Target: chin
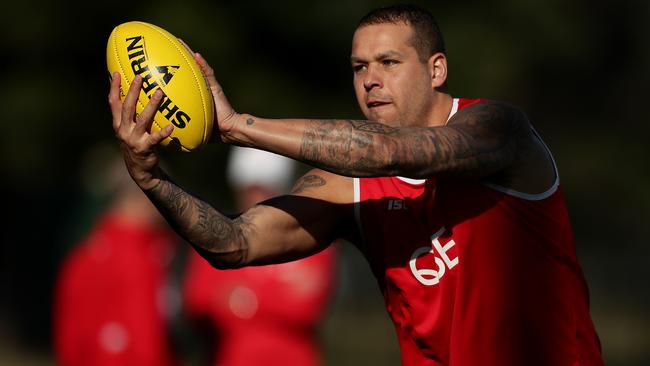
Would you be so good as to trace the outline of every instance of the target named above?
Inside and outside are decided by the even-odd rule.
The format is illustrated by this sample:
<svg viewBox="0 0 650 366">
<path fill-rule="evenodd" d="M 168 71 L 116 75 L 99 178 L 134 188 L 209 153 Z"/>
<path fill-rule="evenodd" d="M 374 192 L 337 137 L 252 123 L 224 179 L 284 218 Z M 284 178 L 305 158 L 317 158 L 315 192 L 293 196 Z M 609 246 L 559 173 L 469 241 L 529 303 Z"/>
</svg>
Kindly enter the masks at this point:
<svg viewBox="0 0 650 366">
<path fill-rule="evenodd" d="M 367 116 L 369 120 L 376 122 L 377 122 L 391 126 L 395 126 L 399 125 L 399 124 L 396 117 L 391 116 L 387 114 L 378 114 L 374 113 Z"/>
<path fill-rule="evenodd" d="M 399 118 L 395 117 L 385 116 L 379 117 L 376 121 L 392 127 L 398 127 L 402 126 L 402 122 L 401 124 Z"/>
</svg>

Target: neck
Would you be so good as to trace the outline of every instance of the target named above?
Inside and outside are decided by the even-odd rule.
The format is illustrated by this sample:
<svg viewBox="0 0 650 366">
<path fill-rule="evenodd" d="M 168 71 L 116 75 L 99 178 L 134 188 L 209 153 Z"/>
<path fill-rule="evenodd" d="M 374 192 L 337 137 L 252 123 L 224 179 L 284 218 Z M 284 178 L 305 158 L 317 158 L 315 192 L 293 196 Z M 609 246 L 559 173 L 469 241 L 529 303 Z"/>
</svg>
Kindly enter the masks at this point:
<svg viewBox="0 0 650 366">
<path fill-rule="evenodd" d="M 430 127 L 443 126 L 446 124 L 453 105 L 453 99 L 450 94 L 441 92 L 436 94 L 432 106 L 432 111 L 431 118 L 428 119 L 429 122 L 426 127 Z"/>
</svg>

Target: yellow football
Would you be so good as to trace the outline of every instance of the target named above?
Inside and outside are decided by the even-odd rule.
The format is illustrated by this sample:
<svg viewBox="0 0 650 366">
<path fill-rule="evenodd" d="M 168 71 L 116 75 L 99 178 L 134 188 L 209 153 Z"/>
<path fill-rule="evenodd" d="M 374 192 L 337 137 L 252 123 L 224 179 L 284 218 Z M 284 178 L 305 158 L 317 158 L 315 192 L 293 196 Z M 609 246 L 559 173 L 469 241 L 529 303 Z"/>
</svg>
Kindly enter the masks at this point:
<svg viewBox="0 0 650 366">
<path fill-rule="evenodd" d="M 114 28 L 108 39 L 107 50 L 107 64 L 109 73 L 119 72 L 121 76 L 121 85 L 120 96 L 123 101 L 127 91 L 136 75 L 141 75 L 143 83 L 136 108 L 136 113 L 141 113 L 156 89 L 160 88 L 164 94 L 160 105 L 152 123 L 150 132 L 158 131 L 170 123 L 174 125 L 174 129 L 170 137 L 165 139 L 161 144 L 177 146 L 183 151 L 193 151 L 203 146 L 209 139 L 212 131 L 214 111 L 210 90 L 198 64 L 189 50 L 174 36 L 160 27 L 145 22 L 134 21 L 121 24 Z"/>
</svg>

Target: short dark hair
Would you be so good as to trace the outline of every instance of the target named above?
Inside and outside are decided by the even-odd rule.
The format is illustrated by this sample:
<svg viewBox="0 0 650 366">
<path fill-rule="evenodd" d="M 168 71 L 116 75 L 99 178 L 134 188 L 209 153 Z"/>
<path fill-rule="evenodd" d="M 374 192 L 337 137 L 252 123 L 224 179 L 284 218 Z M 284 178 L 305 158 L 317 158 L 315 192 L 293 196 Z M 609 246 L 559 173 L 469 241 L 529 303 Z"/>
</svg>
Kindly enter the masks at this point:
<svg viewBox="0 0 650 366">
<path fill-rule="evenodd" d="M 394 5 L 378 8 L 365 15 L 358 23 L 357 28 L 369 25 L 373 25 L 389 23 L 397 23 L 402 22 L 411 26 L 414 32 L 411 42 L 418 54 L 420 61 L 425 62 L 434 54 L 438 52 L 446 53 L 443 37 L 438 25 L 433 16 L 429 11 L 416 5 L 402 4 L 404 5 Z"/>
</svg>

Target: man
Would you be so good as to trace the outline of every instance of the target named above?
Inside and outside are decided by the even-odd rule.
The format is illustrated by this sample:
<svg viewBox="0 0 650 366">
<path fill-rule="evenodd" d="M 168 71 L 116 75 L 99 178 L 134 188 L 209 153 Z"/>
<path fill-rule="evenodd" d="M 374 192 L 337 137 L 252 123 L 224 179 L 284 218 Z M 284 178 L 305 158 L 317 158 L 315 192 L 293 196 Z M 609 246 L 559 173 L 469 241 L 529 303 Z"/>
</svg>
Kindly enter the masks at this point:
<svg viewBox="0 0 650 366">
<path fill-rule="evenodd" d="M 211 365 L 232 366 L 266 365 L 271 366 L 297 365 L 306 366 L 322 364 L 318 340 L 318 328 L 328 306 L 334 283 L 335 245 L 315 255 L 288 263 L 258 267 L 250 267 L 227 271 L 215 271 L 199 254 L 190 254 L 184 284 L 184 309 L 200 330 L 211 339 Z M 260 150 L 233 146 L 228 160 L 227 179 L 234 191 L 235 202 L 238 209 L 245 210 L 262 201 L 287 192 L 293 180 L 295 162 L 285 157 Z"/>
<path fill-rule="evenodd" d="M 320 251 L 335 238 L 344 238 L 358 246 L 368 260 L 382 290 L 388 311 L 395 325 L 404 365 L 602 365 L 598 338 L 589 315 L 587 287 L 575 254 L 568 216 L 552 156 L 523 113 L 513 106 L 494 101 L 454 99 L 446 88 L 447 64 L 443 39 L 431 15 L 421 8 L 398 6 L 372 11 L 361 20 L 353 36 L 351 59 L 357 100 L 368 121 L 328 120 L 272 120 L 237 113 L 228 102 L 209 65 L 199 54 L 195 55 L 211 85 L 216 107 L 217 141 L 240 144 L 279 153 L 318 167 L 298 180 L 291 194 L 260 204 L 232 220 L 175 185 L 157 165 L 156 145 L 171 133 L 172 126 L 150 135 L 145 130 L 161 99 L 158 92 L 136 120 L 133 107 L 142 80 L 135 79 L 123 104 L 119 100 L 119 75 L 115 75 L 109 97 L 114 123 L 131 175 L 177 231 L 189 241 L 217 269 L 292 260 Z"/>
</svg>

